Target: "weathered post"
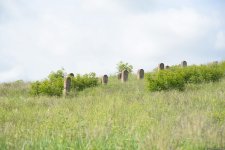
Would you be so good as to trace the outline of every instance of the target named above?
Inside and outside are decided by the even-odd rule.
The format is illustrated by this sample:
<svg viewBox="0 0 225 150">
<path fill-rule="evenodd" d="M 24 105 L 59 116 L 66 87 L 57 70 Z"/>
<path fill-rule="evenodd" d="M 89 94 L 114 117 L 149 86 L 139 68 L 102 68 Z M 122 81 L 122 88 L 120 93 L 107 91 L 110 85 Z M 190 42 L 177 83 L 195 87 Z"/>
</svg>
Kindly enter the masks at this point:
<svg viewBox="0 0 225 150">
<path fill-rule="evenodd" d="M 167 65 L 165 68 L 165 69 L 169 69 L 171 67 Z"/>
<path fill-rule="evenodd" d="M 63 95 L 66 96 L 69 94 L 71 87 L 71 77 L 69 76 L 65 78 L 64 81 L 64 86 Z"/>
<path fill-rule="evenodd" d="M 119 73 L 117 77 L 118 77 L 118 80 L 121 80 L 122 74 L 123 73 Z"/>
<path fill-rule="evenodd" d="M 158 66 L 158 70 L 164 70 L 164 63 L 160 63 Z"/>
<path fill-rule="evenodd" d="M 102 78 L 102 82 L 101 80 L 102 84 L 105 84 L 105 86 L 108 82 L 108 76 L 106 75 L 105 74 Z"/>
<path fill-rule="evenodd" d="M 128 76 L 129 72 L 127 70 L 123 70 L 125 71 L 122 71 L 121 80 L 121 82 L 127 82 L 128 80 Z"/>
<path fill-rule="evenodd" d="M 187 67 L 187 62 L 186 61 L 182 61 L 181 63 L 181 67 Z"/>
<path fill-rule="evenodd" d="M 144 79 L 144 70 L 143 69 L 139 69 L 137 73 L 137 79 L 139 80 Z"/>
</svg>

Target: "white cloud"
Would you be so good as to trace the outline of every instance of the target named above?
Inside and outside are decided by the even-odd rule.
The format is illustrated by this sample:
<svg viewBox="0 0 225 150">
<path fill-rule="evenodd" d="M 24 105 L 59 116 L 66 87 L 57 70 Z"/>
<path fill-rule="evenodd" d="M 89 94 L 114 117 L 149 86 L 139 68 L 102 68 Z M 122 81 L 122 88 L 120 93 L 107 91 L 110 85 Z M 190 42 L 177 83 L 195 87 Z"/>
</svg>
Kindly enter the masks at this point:
<svg viewBox="0 0 225 150">
<path fill-rule="evenodd" d="M 219 32 L 218 33 L 216 37 L 215 48 L 219 50 L 225 50 L 225 33 L 221 31 Z"/>
<path fill-rule="evenodd" d="M 198 42 L 204 39 L 212 28 L 213 28 L 214 24 L 212 19 L 206 16 L 204 16 L 195 11 L 191 9 L 180 9 L 178 10 L 172 9 L 149 13 L 135 15 L 130 15 L 123 20 L 121 35 L 119 39 L 120 43 L 118 48 L 121 48 L 122 54 L 124 57 L 127 53 L 128 60 L 136 61 L 143 64 L 143 67 L 147 67 L 152 68 L 161 61 L 173 63 L 178 62 L 182 59 L 189 59 L 192 55 L 196 53 L 196 47 L 198 47 Z"/>
<path fill-rule="evenodd" d="M 117 2 L 114 0 L 82 0 L 81 3 L 81 7 L 84 11 L 93 12 L 91 13 L 96 12 L 100 12 L 100 14 L 103 10 L 106 14 L 106 12 L 113 12 L 115 13 L 117 11 L 121 11 L 121 9 Z"/>
<path fill-rule="evenodd" d="M 6 70 L 0 72 L 0 75 L 5 76 L 14 72 L 16 77 L 31 80 L 45 78 L 49 72 L 64 67 L 68 72 L 85 73 L 93 71 L 99 74 L 112 73 L 116 71 L 116 65 L 120 60 L 127 61 L 134 65 L 135 69 L 142 68 L 149 70 L 153 68 L 161 61 L 171 64 L 179 62 L 184 59 L 188 60 L 192 59 L 193 63 L 198 63 L 208 57 L 207 55 L 214 46 L 207 42 L 211 40 L 210 36 L 216 36 L 217 32 L 218 23 L 221 18 L 213 17 L 200 12 L 197 8 L 174 8 L 154 9 L 154 11 L 146 11 L 139 13 L 128 11 L 121 2 L 109 0 L 91 0 L 77 1 L 67 0 L 63 2 L 56 2 L 52 0 L 47 2 L 42 0 L 38 1 L 30 1 L 20 0 L 21 3 L 13 1 L 0 2 L 4 8 L 4 12 L 8 19 L 0 23 L 0 53 L 12 60 L 15 68 L 21 68 L 22 71 L 12 71 L 11 67 Z M 217 36 L 219 43 L 219 47 L 223 46 L 224 34 Z M 0 78 L 0 81 L 3 81 L 16 78 L 10 75 L 9 78 Z M 203 56 L 199 49 L 206 48 Z M 211 57 L 217 58 L 217 55 Z"/>
<path fill-rule="evenodd" d="M 14 67 L 16 68 L 12 68 L 7 71 L 1 72 L 0 75 L 1 82 L 2 80 L 3 82 L 6 81 L 13 81 L 17 80 L 23 76 L 20 75 L 24 75 L 23 72 L 22 67 L 18 66 Z"/>
</svg>

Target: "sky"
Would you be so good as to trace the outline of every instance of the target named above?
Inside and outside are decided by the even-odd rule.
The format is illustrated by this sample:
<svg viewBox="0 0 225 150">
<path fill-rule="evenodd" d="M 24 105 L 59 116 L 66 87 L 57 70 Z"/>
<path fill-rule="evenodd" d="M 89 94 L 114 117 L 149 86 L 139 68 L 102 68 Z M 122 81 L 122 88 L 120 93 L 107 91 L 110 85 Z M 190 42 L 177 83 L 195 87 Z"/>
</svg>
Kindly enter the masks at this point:
<svg viewBox="0 0 225 150">
<path fill-rule="evenodd" d="M 117 73 L 116 64 L 121 61 L 127 62 L 134 66 L 134 73 L 138 69 L 142 68 L 147 72 L 157 67 L 158 64 L 162 62 L 166 65 L 176 65 L 185 60 L 190 64 L 202 64 L 214 61 L 220 61 L 225 60 L 225 0 L 110 0 L 24 0 L 0 0 L 0 82 L 6 82 L 18 80 L 32 81 L 46 78 L 50 72 L 63 68 L 69 73 L 82 74 L 94 72 L 99 76 L 106 74 L 111 75 Z"/>
</svg>

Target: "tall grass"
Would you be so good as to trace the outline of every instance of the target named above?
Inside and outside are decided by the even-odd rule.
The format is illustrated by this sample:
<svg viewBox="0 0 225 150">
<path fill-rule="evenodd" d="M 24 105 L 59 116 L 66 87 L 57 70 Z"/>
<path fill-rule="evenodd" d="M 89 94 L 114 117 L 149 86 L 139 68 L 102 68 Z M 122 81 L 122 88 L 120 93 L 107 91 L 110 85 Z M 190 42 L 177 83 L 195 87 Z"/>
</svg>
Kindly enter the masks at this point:
<svg viewBox="0 0 225 150">
<path fill-rule="evenodd" d="M 30 84 L 31 83 L 27 83 L 21 80 L 18 80 L 18 81 L 6 83 L 1 83 L 0 86 L 0 97 L 10 97 L 29 96 Z"/>
<path fill-rule="evenodd" d="M 2 90 L 11 91 L 11 88 L 0 88 L 0 149 L 99 149 L 158 149 L 162 150 L 169 149 L 190 149 L 225 148 L 225 82 L 224 78 L 221 82 L 201 84 L 199 85 L 188 84 L 184 92 L 180 92 L 175 90 L 162 92 L 155 92 L 151 93 L 144 89 L 144 81 L 137 81 L 133 75 L 126 84 L 122 84 L 114 77 L 109 78 L 109 85 L 103 85 L 98 87 L 86 89 L 75 96 L 70 98 L 48 97 L 28 97 L 22 91 L 17 94 L 3 94 Z M 21 86 L 13 88 L 14 91 L 21 91 Z"/>
</svg>

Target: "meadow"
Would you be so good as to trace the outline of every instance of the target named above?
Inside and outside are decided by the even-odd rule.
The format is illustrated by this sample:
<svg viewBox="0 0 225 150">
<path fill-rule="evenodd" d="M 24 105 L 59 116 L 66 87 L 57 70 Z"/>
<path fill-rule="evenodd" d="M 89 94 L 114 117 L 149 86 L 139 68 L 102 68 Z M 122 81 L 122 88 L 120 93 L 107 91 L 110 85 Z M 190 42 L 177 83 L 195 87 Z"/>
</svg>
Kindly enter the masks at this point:
<svg viewBox="0 0 225 150">
<path fill-rule="evenodd" d="M 40 96 L 34 97 L 29 95 L 29 90 L 30 84 L 18 81 L 14 83 L 0 84 L 0 149 L 85 149 L 150 149 L 157 150 L 176 149 L 189 150 L 198 149 L 202 150 L 209 149 L 219 150 L 225 149 L 225 79 L 214 83 L 188 84 L 184 91 L 174 90 L 155 92 L 149 92 L 146 88 L 143 80 L 137 80 L 135 75 L 129 75 L 129 82 L 123 84 L 114 76 L 110 76 L 108 85 L 102 85 L 92 88 L 88 88 L 70 97 L 65 98 L 61 97 L 56 97 Z"/>
</svg>

